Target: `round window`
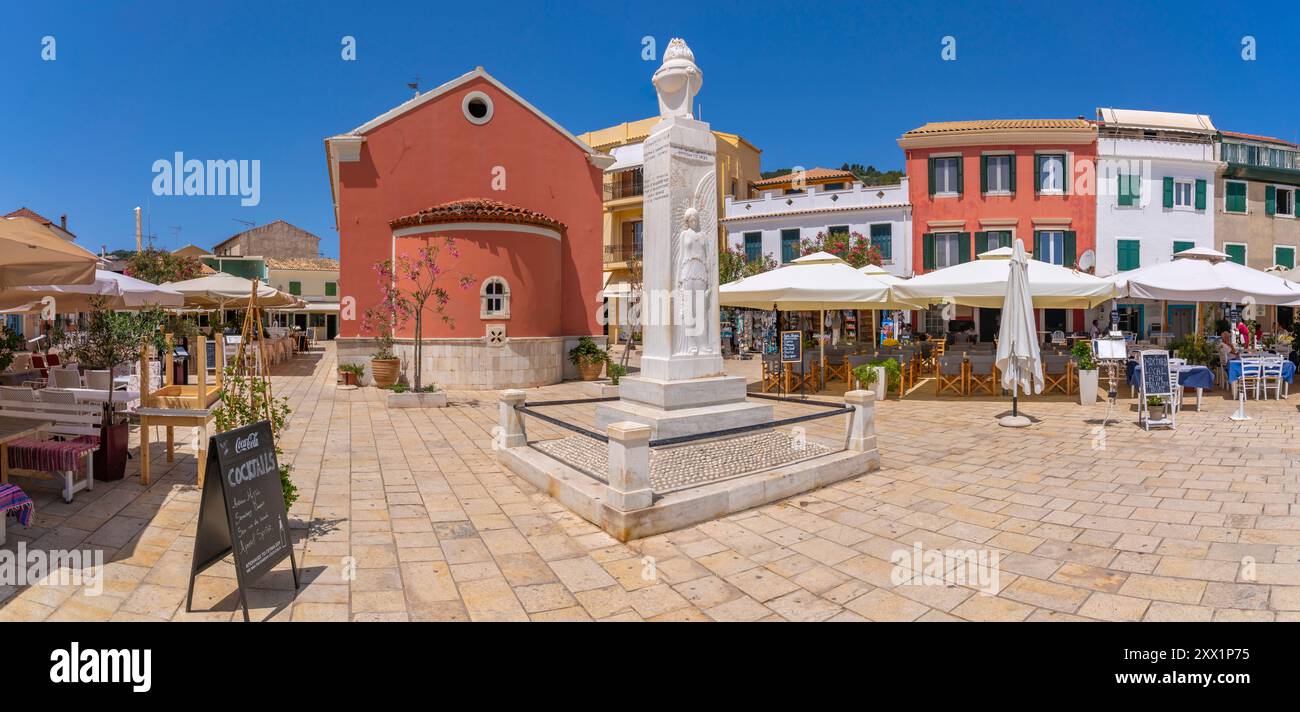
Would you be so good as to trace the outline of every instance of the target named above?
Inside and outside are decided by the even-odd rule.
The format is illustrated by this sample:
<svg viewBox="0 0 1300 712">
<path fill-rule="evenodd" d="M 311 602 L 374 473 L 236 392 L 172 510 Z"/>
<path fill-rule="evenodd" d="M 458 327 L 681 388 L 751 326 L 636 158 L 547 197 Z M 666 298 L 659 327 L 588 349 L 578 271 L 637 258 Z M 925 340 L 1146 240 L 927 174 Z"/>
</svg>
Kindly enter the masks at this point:
<svg viewBox="0 0 1300 712">
<path fill-rule="evenodd" d="M 491 99 L 485 93 L 477 91 L 467 93 L 462 102 L 462 110 L 467 120 L 476 125 L 483 125 L 491 120 L 493 113 L 493 105 Z"/>
</svg>

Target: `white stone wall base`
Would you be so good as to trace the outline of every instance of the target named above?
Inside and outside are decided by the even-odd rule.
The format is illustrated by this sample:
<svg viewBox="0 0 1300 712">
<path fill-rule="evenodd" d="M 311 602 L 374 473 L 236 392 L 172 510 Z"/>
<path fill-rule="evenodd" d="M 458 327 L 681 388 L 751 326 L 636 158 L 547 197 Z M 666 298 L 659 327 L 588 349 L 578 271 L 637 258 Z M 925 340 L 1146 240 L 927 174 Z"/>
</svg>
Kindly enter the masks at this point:
<svg viewBox="0 0 1300 712">
<path fill-rule="evenodd" d="M 587 381 L 582 383 L 583 392 L 590 397 L 603 398 L 620 397 L 620 386 L 613 385 L 607 380 L 602 381 Z"/>
<path fill-rule="evenodd" d="M 642 375 L 626 376 L 620 380 L 620 394 L 623 400 L 667 410 L 686 408 L 696 408 L 716 404 L 744 402 L 747 396 L 746 379 L 738 376 L 711 377 L 687 380 L 662 380 Z"/>
<path fill-rule="evenodd" d="M 657 497 L 649 507 L 626 512 L 617 511 L 605 501 L 607 485 L 529 446 L 499 449 L 496 456 L 501 464 L 551 496 L 575 513 L 621 541 L 641 538 L 690 526 L 793 496 L 878 469 L 881 460 L 877 450 L 862 452 L 847 450 L 747 475 L 670 493 Z"/>
<path fill-rule="evenodd" d="M 767 423 L 773 419 L 773 405 L 757 403 L 738 402 L 688 408 L 665 409 L 624 399 L 620 401 L 597 405 L 596 424 L 598 430 L 602 431 L 613 422 L 630 421 L 650 426 L 652 439 L 683 436 Z"/>
</svg>

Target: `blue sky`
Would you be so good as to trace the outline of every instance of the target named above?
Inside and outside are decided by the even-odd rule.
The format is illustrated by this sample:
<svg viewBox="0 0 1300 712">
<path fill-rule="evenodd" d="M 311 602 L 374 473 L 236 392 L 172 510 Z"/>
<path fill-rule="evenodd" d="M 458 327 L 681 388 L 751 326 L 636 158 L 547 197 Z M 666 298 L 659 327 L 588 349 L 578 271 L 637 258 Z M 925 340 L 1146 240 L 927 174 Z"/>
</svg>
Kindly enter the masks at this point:
<svg viewBox="0 0 1300 712">
<path fill-rule="evenodd" d="M 702 116 L 720 130 L 739 133 L 763 150 L 763 169 L 858 162 L 886 169 L 903 165 L 897 135 L 926 121 L 1005 117 L 1092 117 L 1097 105 L 1208 113 L 1220 128 L 1300 140 L 1300 4 L 1215 2 L 985 3 L 597 2 L 220 2 L 5 2 L 0 40 L 0 209 L 27 205 L 53 219 L 66 212 L 80 243 L 95 250 L 134 246 L 133 206 L 144 205 L 156 245 L 171 248 L 190 242 L 208 247 L 243 228 L 239 220 L 262 224 L 280 217 L 320 235 L 325 254 L 338 255 L 322 139 L 353 128 L 411 96 L 405 84 L 418 75 L 426 89 L 481 65 L 574 133 L 648 116 L 657 108 L 648 78 L 657 64 L 641 60 L 642 36 L 654 36 L 661 51 L 672 35 L 686 38 L 703 70 Z M 261 204 L 244 208 L 237 197 L 157 197 L 152 194 L 152 163 L 180 151 L 190 158 L 261 160 Z M 341 37 L 357 38 L 357 61 L 341 61 Z M 957 61 L 940 60 L 944 36 L 956 38 Z M 1255 37 L 1257 60 L 1242 61 L 1242 37 Z M 56 60 L 42 61 L 43 37 L 55 37 Z"/>
</svg>

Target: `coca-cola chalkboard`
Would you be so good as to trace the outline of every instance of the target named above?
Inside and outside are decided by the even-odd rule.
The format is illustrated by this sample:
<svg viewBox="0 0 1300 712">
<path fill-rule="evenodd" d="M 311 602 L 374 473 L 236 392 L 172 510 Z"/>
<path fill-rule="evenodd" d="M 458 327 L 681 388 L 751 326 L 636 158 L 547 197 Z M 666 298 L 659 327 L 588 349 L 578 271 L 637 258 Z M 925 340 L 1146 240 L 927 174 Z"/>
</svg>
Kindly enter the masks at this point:
<svg viewBox="0 0 1300 712">
<path fill-rule="evenodd" d="M 213 436 L 208 447 L 208 459 L 200 506 L 186 610 L 190 611 L 195 577 L 208 567 L 233 554 L 245 620 L 249 619 L 245 588 L 269 572 L 287 557 L 290 561 L 296 589 L 299 584 L 280 478 L 274 440 L 269 421 L 266 420 Z"/>
</svg>

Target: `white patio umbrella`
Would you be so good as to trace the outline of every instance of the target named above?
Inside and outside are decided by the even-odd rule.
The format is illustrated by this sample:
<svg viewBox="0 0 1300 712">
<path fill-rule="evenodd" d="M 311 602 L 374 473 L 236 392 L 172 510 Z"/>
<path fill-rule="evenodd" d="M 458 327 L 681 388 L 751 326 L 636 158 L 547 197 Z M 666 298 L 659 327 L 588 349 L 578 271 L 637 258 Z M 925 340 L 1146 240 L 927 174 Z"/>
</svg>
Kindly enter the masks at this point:
<svg viewBox="0 0 1300 712">
<path fill-rule="evenodd" d="M 915 303 L 931 303 L 950 302 L 967 306 L 996 308 L 1002 306 L 1010 276 L 1012 248 L 1004 247 L 982 253 L 974 260 L 941 269 L 903 281 L 892 287 L 896 298 Z M 1032 259 L 1026 259 L 1029 291 L 1034 308 L 1091 308 L 1112 298 L 1116 292 L 1115 284 L 1107 280 L 1068 268 Z"/>
<path fill-rule="evenodd" d="M 775 269 L 721 285 L 719 302 L 723 306 L 784 311 L 820 311 L 819 330 L 824 337 L 825 309 L 899 308 L 917 308 L 911 304 L 901 305 L 894 297 L 891 287 L 879 279 L 863 274 L 838 257 L 825 252 L 818 252 L 801 257 Z M 824 357 L 824 339 L 819 339 L 819 355 Z"/>
<path fill-rule="evenodd" d="M 213 274 L 188 280 L 165 283 L 161 286 L 184 294 L 184 305 L 222 309 L 237 309 L 247 307 L 256 281 L 257 296 L 254 306 L 263 307 L 288 307 L 296 305 L 300 300 L 259 281 L 249 279 L 222 272 L 218 272 Z"/>
<path fill-rule="evenodd" d="M 1030 424 L 1030 420 L 1018 414 L 1018 393 L 1021 388 L 1030 393 L 1041 393 L 1044 383 L 1033 303 L 1031 299 L 1028 272 L 1028 259 L 1021 240 L 1016 239 L 1009 263 L 1009 274 L 1003 303 L 996 358 L 995 362 L 1002 375 L 1002 387 L 1011 389 L 1013 394 L 1013 414 L 1000 419 L 1000 424 L 1009 427 L 1023 427 Z"/>
<path fill-rule="evenodd" d="M 1227 254 L 1199 246 L 1177 253 L 1173 260 L 1119 273 L 1110 278 L 1118 290 L 1117 296 L 1187 302 L 1219 302 L 1242 303 L 1250 301 L 1262 305 L 1290 305 L 1300 303 L 1300 285 L 1275 272 L 1266 272 L 1241 265 L 1228 259 Z"/>
<path fill-rule="evenodd" d="M 54 301 L 53 307 L 58 314 L 89 311 L 97 299 L 109 310 L 132 310 L 150 307 L 171 307 L 184 305 L 185 296 L 177 291 L 128 276 L 101 269 L 96 271 L 93 283 L 81 285 L 53 285 L 18 287 L 0 291 L 0 309 L 9 309 L 51 297 Z"/>
</svg>

